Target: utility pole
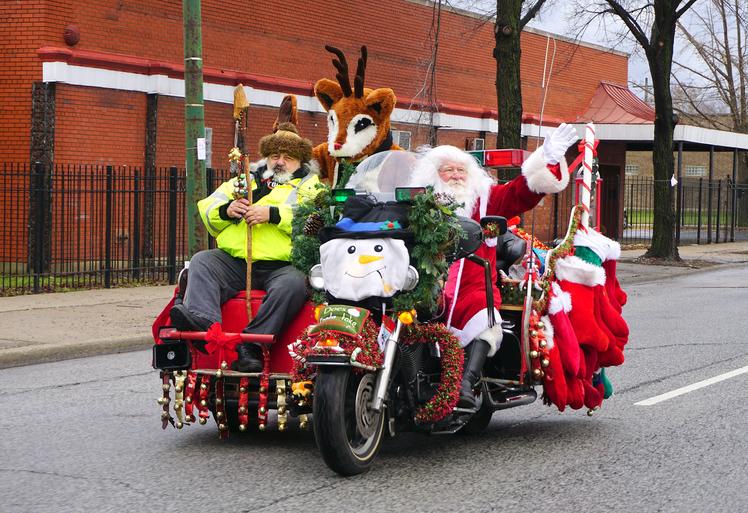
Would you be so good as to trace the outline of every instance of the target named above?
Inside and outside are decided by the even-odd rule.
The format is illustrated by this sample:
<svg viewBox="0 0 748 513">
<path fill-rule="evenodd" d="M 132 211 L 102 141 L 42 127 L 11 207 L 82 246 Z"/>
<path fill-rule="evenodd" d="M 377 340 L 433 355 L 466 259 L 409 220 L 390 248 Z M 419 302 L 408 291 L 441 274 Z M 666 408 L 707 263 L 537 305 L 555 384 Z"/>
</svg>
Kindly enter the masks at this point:
<svg viewBox="0 0 748 513">
<path fill-rule="evenodd" d="M 207 231 L 199 218 L 197 202 L 206 196 L 205 185 L 205 138 L 203 92 L 201 17 L 201 0 L 183 0 L 185 83 L 185 108 L 186 162 L 186 196 L 188 247 L 188 257 L 191 258 L 196 252 L 207 248 Z"/>
</svg>

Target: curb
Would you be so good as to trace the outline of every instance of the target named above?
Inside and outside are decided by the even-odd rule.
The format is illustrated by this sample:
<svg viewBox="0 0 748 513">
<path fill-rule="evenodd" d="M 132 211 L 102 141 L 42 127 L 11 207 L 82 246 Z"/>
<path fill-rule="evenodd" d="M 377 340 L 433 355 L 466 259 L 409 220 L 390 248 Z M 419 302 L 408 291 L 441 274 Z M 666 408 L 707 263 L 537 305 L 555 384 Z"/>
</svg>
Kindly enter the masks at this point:
<svg viewBox="0 0 748 513">
<path fill-rule="evenodd" d="M 79 358 L 134 351 L 150 348 L 153 344 L 152 335 L 116 339 L 94 340 L 53 344 L 44 344 L 7 349 L 0 353 L 0 369 L 12 367 L 17 367 Z"/>
<path fill-rule="evenodd" d="M 662 281 L 690 274 L 697 274 L 705 272 L 746 266 L 746 262 L 732 262 L 728 263 L 716 263 L 712 265 L 697 268 L 668 266 L 660 266 L 668 270 L 673 269 L 665 274 L 659 275 L 651 273 L 627 278 L 623 284 L 642 284 Z M 643 265 L 631 260 L 621 260 L 619 263 L 638 265 Z"/>
</svg>

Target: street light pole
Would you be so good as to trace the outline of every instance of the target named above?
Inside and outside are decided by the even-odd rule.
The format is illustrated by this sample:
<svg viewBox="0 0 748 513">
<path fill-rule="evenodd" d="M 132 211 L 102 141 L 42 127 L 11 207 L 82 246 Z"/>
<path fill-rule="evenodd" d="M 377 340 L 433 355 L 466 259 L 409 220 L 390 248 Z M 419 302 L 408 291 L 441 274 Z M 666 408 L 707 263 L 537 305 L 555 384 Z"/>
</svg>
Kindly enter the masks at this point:
<svg viewBox="0 0 748 513">
<path fill-rule="evenodd" d="M 196 252 L 207 248 L 207 234 L 197 212 L 197 202 L 206 196 L 205 185 L 205 138 L 203 92 L 201 13 L 201 0 L 183 0 L 185 84 L 185 127 L 186 145 L 185 149 L 186 183 L 186 197 L 188 248 L 188 257 L 192 257 Z"/>
</svg>

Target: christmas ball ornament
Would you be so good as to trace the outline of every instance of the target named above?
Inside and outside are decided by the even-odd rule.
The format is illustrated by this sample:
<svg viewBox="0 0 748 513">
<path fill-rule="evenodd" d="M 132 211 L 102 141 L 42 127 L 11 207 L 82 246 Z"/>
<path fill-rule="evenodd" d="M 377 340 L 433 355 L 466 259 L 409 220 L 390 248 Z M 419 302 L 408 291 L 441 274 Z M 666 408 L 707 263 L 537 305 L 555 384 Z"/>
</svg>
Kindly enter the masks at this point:
<svg viewBox="0 0 748 513">
<path fill-rule="evenodd" d="M 199 418 L 199 422 L 201 425 L 205 425 L 207 423 L 207 419 L 203 417 L 201 417 Z"/>
<path fill-rule="evenodd" d="M 539 352 L 535 350 L 531 350 L 533 351 L 530 351 L 530 358 L 534 359 L 539 357 Z"/>
<path fill-rule="evenodd" d="M 243 432 L 246 431 L 247 427 L 246 424 L 240 424 L 239 427 L 239 431 Z"/>
<path fill-rule="evenodd" d="M 224 413 L 222 411 L 218 411 L 216 415 L 218 419 L 219 418 L 220 419 L 224 417 Z"/>
<path fill-rule="evenodd" d="M 177 429 L 182 429 L 183 427 L 183 423 L 178 421 L 177 421 L 175 425 Z"/>
</svg>

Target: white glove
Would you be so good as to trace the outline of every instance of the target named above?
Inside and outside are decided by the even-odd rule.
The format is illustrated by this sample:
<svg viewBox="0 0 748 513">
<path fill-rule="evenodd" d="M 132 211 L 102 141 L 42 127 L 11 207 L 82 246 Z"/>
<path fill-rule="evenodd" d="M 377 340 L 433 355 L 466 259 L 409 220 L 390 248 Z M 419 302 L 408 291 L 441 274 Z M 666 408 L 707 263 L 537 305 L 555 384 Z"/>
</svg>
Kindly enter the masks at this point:
<svg viewBox="0 0 748 513">
<path fill-rule="evenodd" d="M 543 151 L 545 160 L 547 164 L 556 165 L 565 155 L 567 149 L 575 143 L 579 138 L 574 127 L 563 122 L 550 136 L 545 138 L 543 145 Z"/>
</svg>

